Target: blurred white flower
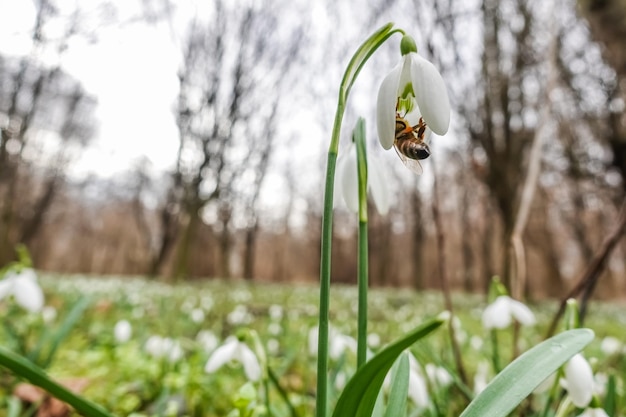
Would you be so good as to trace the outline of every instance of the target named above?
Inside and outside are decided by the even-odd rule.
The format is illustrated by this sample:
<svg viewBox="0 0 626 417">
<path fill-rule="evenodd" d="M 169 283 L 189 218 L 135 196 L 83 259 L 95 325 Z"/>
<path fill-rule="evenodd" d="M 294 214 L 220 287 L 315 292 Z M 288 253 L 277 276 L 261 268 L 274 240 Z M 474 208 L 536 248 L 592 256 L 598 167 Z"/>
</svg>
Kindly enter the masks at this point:
<svg viewBox="0 0 626 417">
<path fill-rule="evenodd" d="M 191 320 L 195 323 L 199 323 L 203 322 L 205 318 L 205 314 L 203 310 L 200 308 L 195 308 L 191 310 L 190 315 Z"/>
<path fill-rule="evenodd" d="M 487 386 L 489 382 L 489 364 L 485 362 L 479 362 L 474 378 L 474 394 L 478 394 L 484 390 Z"/>
<path fill-rule="evenodd" d="M 161 358 L 166 357 L 171 362 L 175 362 L 181 359 L 183 355 L 183 352 L 179 342 L 167 337 L 162 337 L 158 335 L 152 335 L 147 341 L 144 348 L 149 354 L 155 358 Z"/>
<path fill-rule="evenodd" d="M 120 320 L 115 324 L 114 329 L 114 336 L 115 340 L 119 343 L 124 343 L 131 339 L 132 333 L 132 327 L 130 323 L 126 320 Z"/>
<path fill-rule="evenodd" d="M 380 346 L 381 342 L 380 336 L 376 333 L 371 333 L 367 335 L 367 346 L 371 348 L 376 348 Z"/>
<path fill-rule="evenodd" d="M 514 319 L 523 325 L 533 325 L 535 322 L 535 318 L 531 310 L 524 304 L 505 295 L 498 297 L 488 306 L 484 309 L 482 316 L 482 323 L 484 328 L 489 329 L 503 329 L 509 326 Z"/>
<path fill-rule="evenodd" d="M 573 404 L 578 407 L 583 408 L 587 406 L 592 399 L 594 382 L 592 369 L 586 359 L 580 353 L 573 356 L 566 364 L 564 368 L 564 377 L 561 381 L 562 386 L 566 389 Z"/>
<path fill-rule="evenodd" d="M 609 417 L 605 410 L 601 408 L 587 408 L 583 413 L 578 416 L 579 417 Z"/>
<path fill-rule="evenodd" d="M 6 274 L 4 279 L 0 281 L 0 299 L 13 296 L 18 305 L 31 312 L 38 312 L 42 310 L 44 301 L 43 292 L 37 281 L 37 275 L 33 269 L 28 268 L 17 272 L 10 271 Z"/>
<path fill-rule="evenodd" d="M 48 324 L 53 322 L 56 318 L 57 316 L 57 311 L 55 307 L 51 306 L 44 306 L 41 312 L 43 321 Z"/>
<path fill-rule="evenodd" d="M 233 361 L 240 362 L 243 366 L 245 374 L 250 381 L 256 381 L 260 379 L 261 375 L 261 367 L 257 358 L 253 351 L 244 343 L 234 336 L 229 336 L 225 341 L 223 345 L 216 349 L 208 360 L 205 366 L 205 372 L 212 373 L 228 362 Z"/>
<path fill-rule="evenodd" d="M 452 383 L 453 379 L 449 372 L 444 368 L 431 363 L 425 365 L 426 374 L 431 382 L 441 387 L 446 387 Z"/>
<path fill-rule="evenodd" d="M 408 354 L 410 367 L 408 394 L 412 401 L 419 407 L 427 407 L 429 404 L 429 398 L 426 381 L 421 372 L 421 368 L 415 357 L 411 354 Z"/>
<path fill-rule="evenodd" d="M 354 213 L 358 213 L 359 201 L 358 190 L 357 153 L 355 143 L 351 143 L 345 151 L 339 158 L 337 164 L 335 182 L 335 195 L 341 195 L 348 209 Z M 386 215 L 389 210 L 389 183 L 386 177 L 385 171 L 380 165 L 378 160 L 367 152 L 367 167 L 368 171 L 367 180 L 367 188 L 372 197 L 374 204 L 381 215 Z"/>
<path fill-rule="evenodd" d="M 247 307 L 242 304 L 238 304 L 227 316 L 227 320 L 229 324 L 234 325 L 245 325 L 250 323 L 253 319 L 252 315 L 249 312 Z"/>
<path fill-rule="evenodd" d="M 611 336 L 608 336 L 602 339 L 601 345 L 601 349 L 604 354 L 608 356 L 611 356 L 620 352 L 622 348 L 622 342 L 616 338 Z"/>
<path fill-rule="evenodd" d="M 212 331 L 208 330 L 200 330 L 196 336 L 196 340 L 203 348 L 205 352 L 212 352 L 218 345 L 218 339 L 216 335 Z"/>
<path fill-rule="evenodd" d="M 339 359 L 346 350 L 349 350 L 356 353 L 357 343 L 355 339 L 349 336 L 342 334 L 330 326 L 329 333 L 329 346 L 328 348 L 330 357 L 335 360 Z M 310 329 L 308 337 L 309 347 L 309 353 L 313 356 L 317 356 L 319 330 L 317 326 Z"/>
<path fill-rule="evenodd" d="M 409 351 L 408 355 L 409 362 L 409 374 L 408 397 L 412 400 L 414 404 L 421 408 L 427 407 L 429 404 L 429 397 L 427 389 L 427 383 L 422 374 L 420 365 L 414 356 Z M 391 385 L 391 371 L 389 371 L 384 380 L 383 384 L 388 390 Z"/>
<path fill-rule="evenodd" d="M 277 321 L 282 319 L 283 317 L 283 307 L 279 305 L 274 304 L 269 307 L 268 312 L 269 315 L 271 319 Z"/>
</svg>

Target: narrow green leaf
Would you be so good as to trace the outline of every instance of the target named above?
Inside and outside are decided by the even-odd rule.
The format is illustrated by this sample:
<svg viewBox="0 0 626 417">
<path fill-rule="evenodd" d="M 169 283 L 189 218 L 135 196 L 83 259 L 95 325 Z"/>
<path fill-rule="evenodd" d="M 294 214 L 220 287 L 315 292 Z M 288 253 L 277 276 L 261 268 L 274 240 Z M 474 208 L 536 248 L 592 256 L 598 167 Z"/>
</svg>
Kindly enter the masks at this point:
<svg viewBox="0 0 626 417">
<path fill-rule="evenodd" d="M 408 356 L 405 351 L 396 362 L 392 371 L 392 382 L 389 396 L 388 405 L 385 412 L 385 417 L 395 417 L 405 415 L 408 392 L 409 380 L 409 368 L 410 368 Z"/>
<path fill-rule="evenodd" d="M 495 417 L 506 416 L 544 380 L 557 370 L 575 354 L 580 351 L 593 340 L 594 334 L 590 329 L 574 329 L 555 336 L 543 342 L 524 353 L 509 365 L 493 379 L 489 385 L 469 404 L 460 417 L 482 417 L 486 416 Z"/>
<path fill-rule="evenodd" d="M 337 402 L 334 412 L 333 417 L 370 417 L 377 397 L 386 375 L 398 356 L 407 348 L 439 327 L 445 321 L 438 318 L 424 323 L 413 331 L 384 349 L 362 366 L 349 381 Z"/>
<path fill-rule="evenodd" d="M 617 387 L 616 378 L 614 374 L 610 374 L 607 384 L 606 393 L 604 401 L 604 409 L 609 416 L 617 415 Z"/>
<path fill-rule="evenodd" d="M 22 411 L 22 403 L 20 399 L 13 395 L 8 398 L 7 402 L 8 404 L 7 417 L 19 417 Z"/>
<path fill-rule="evenodd" d="M 50 378 L 43 370 L 28 360 L 5 348 L 0 346 L 0 365 L 4 366 L 9 369 L 15 374 L 27 380 L 32 384 L 40 387 L 58 399 L 65 402 L 73 407 L 77 412 L 86 417 L 112 417 L 112 415 L 99 406 L 70 391 Z"/>
</svg>

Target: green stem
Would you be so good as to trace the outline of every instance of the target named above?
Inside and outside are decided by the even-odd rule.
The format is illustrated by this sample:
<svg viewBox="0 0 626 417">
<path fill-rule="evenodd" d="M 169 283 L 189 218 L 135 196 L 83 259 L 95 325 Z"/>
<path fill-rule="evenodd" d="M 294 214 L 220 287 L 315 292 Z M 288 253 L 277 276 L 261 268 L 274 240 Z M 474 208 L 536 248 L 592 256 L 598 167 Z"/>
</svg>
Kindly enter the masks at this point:
<svg viewBox="0 0 626 417">
<path fill-rule="evenodd" d="M 359 117 L 353 136 L 357 151 L 358 194 L 359 210 L 358 253 L 357 277 L 358 287 L 358 310 L 357 343 L 357 368 L 361 367 L 367 360 L 367 311 L 368 279 L 368 230 L 367 201 L 367 162 L 365 132 L 365 120 Z"/>
<path fill-rule="evenodd" d="M 492 361 L 493 365 L 494 373 L 497 374 L 501 371 L 500 362 L 499 349 L 497 333 L 496 329 L 492 329 L 490 333 L 492 346 Z"/>
<path fill-rule="evenodd" d="M 58 399 L 70 405 L 79 413 L 87 417 L 113 417 L 106 410 L 74 393 L 51 379 L 43 370 L 24 358 L 0 346 L 0 365 L 5 366 L 17 375 L 40 387 Z"/>
<path fill-rule="evenodd" d="M 400 30 L 392 30 L 393 23 L 382 27 L 366 40 L 357 50 L 349 62 L 341 82 L 337 106 L 328 154 L 325 184 L 322 224 L 320 274 L 320 305 L 318 327 L 318 352 L 317 377 L 316 417 L 324 417 L 328 416 L 328 346 L 330 294 L 331 259 L 334 178 L 340 137 L 341 125 L 349 92 L 358 74 L 365 63 L 374 52 L 381 45 L 394 33 L 404 33 Z"/>
</svg>

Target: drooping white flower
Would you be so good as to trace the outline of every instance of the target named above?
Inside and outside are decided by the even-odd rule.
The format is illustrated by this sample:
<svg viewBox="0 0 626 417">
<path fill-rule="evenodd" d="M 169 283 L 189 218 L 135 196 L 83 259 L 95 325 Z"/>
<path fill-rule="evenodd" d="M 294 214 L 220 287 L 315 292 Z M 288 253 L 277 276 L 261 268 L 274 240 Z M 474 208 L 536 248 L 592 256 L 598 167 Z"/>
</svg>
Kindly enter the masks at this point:
<svg viewBox="0 0 626 417">
<path fill-rule="evenodd" d="M 482 316 L 482 323 L 484 328 L 489 329 L 502 329 L 508 327 L 514 319 L 523 325 L 533 325 L 535 322 L 535 317 L 531 310 L 524 304 L 507 296 L 503 295 L 498 297 L 488 306 L 484 309 Z"/>
<path fill-rule="evenodd" d="M 43 292 L 38 283 L 36 274 L 33 269 L 28 268 L 16 273 L 12 271 L 7 273 L 4 279 L 0 281 L 0 299 L 13 296 L 18 305 L 31 312 L 38 312 L 42 310 L 44 302 Z"/>
<path fill-rule="evenodd" d="M 167 358 L 171 362 L 175 362 L 181 359 L 183 355 L 183 350 L 179 342 L 168 337 L 162 337 L 158 335 L 149 336 L 144 348 L 149 354 L 155 358 Z"/>
<path fill-rule="evenodd" d="M 411 354 L 409 354 L 409 366 L 410 364 L 408 393 L 409 398 L 419 407 L 427 407 L 429 404 L 429 398 L 426 381 L 421 372 L 421 368 L 415 357 Z"/>
<path fill-rule="evenodd" d="M 335 195 L 341 195 L 348 209 L 357 214 L 359 201 L 358 192 L 357 153 L 355 144 L 351 143 L 344 153 L 341 154 L 337 163 L 335 186 Z M 385 170 L 381 166 L 378 160 L 367 152 L 368 182 L 368 192 L 371 194 L 374 204 L 381 215 L 387 215 L 389 208 L 389 188 Z"/>
<path fill-rule="evenodd" d="M 580 353 L 573 356 L 566 364 L 564 368 L 564 379 L 560 382 L 566 390 L 573 404 L 578 407 L 583 408 L 589 404 L 592 398 L 594 382 L 593 373 L 591 367 L 585 358 Z"/>
<path fill-rule="evenodd" d="M 208 360 L 205 366 L 205 372 L 210 373 L 214 372 L 225 364 L 231 361 L 236 361 L 242 364 L 247 378 L 251 381 L 256 381 L 260 379 L 261 375 L 261 368 L 258 359 L 252 350 L 244 343 L 234 336 L 231 336 L 226 339 L 224 344 L 216 349 Z"/>
<path fill-rule="evenodd" d="M 380 142 L 384 149 L 389 149 L 394 145 L 396 126 L 396 115 L 399 110 L 398 106 L 399 100 L 411 100 L 410 108 L 422 117 L 428 128 L 438 135 L 444 135 L 448 130 L 450 119 L 450 106 L 446 86 L 440 74 L 434 65 L 416 52 L 408 52 L 403 55 L 399 64 L 384 78 L 379 90 L 377 102 L 377 128 Z"/>
<path fill-rule="evenodd" d="M 120 320 L 115 324 L 114 329 L 114 336 L 115 340 L 119 343 L 124 343 L 131 339 L 132 333 L 132 327 L 130 323 L 126 320 Z"/>
<path fill-rule="evenodd" d="M 607 336 L 602 340 L 600 348 L 605 355 L 610 356 L 617 354 L 622 350 L 622 342 L 616 338 L 611 336 Z"/>
<path fill-rule="evenodd" d="M 196 341 L 203 347 L 204 351 L 208 353 L 213 351 L 217 347 L 219 342 L 217 337 L 212 331 L 208 330 L 201 330 L 196 336 Z"/>
<path fill-rule="evenodd" d="M 605 410 L 601 408 L 587 408 L 584 412 L 579 415 L 578 417 L 609 417 Z"/>
<path fill-rule="evenodd" d="M 340 358 L 344 352 L 348 350 L 356 353 L 357 347 L 357 343 L 355 339 L 349 336 L 343 334 L 331 327 L 329 329 L 329 348 L 328 346 L 329 355 L 334 361 Z M 309 353 L 313 356 L 317 355 L 318 345 L 319 328 L 316 326 L 309 330 L 308 340 Z"/>
<path fill-rule="evenodd" d="M 431 363 L 427 363 L 425 367 L 426 374 L 431 382 L 441 387 L 446 387 L 450 385 L 453 381 L 453 379 L 449 372 L 443 367 Z"/>
</svg>

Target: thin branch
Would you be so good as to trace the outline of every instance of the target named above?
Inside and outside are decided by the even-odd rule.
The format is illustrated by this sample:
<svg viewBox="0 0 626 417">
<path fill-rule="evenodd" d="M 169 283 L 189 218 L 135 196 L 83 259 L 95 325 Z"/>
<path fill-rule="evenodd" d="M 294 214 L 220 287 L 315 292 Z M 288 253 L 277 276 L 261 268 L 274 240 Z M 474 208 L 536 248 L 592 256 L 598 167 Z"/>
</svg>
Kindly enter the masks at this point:
<svg viewBox="0 0 626 417">
<path fill-rule="evenodd" d="M 575 287 L 562 299 L 558 310 L 554 317 L 547 334 L 547 338 L 551 336 L 555 333 L 557 324 L 565 310 L 568 299 L 577 297 L 582 294 L 580 321 L 582 324 L 586 310 L 587 302 L 601 275 L 605 271 L 607 260 L 623 236 L 626 232 L 626 198 L 622 204 L 616 227 L 612 232 L 604 241 L 602 245 L 595 255 L 592 261 L 582 275 Z"/>
</svg>

